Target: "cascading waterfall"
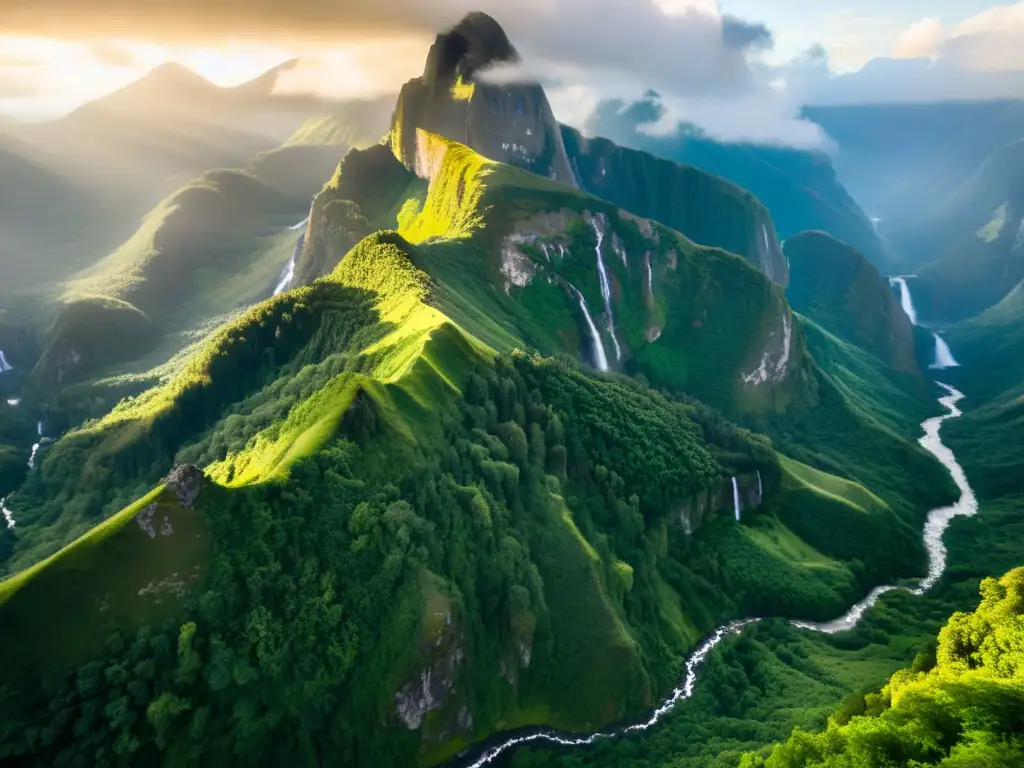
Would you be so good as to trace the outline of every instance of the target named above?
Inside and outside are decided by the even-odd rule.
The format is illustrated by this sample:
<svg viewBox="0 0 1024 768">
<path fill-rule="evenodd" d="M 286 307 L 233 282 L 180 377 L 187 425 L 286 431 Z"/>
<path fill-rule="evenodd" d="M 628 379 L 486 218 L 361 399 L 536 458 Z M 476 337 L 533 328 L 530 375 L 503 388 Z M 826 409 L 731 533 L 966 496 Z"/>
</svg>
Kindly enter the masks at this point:
<svg viewBox="0 0 1024 768">
<path fill-rule="evenodd" d="M 735 519 L 738 523 L 741 519 L 741 505 L 740 496 L 737 478 L 734 475 L 731 479 L 732 483 L 733 501 Z"/>
<path fill-rule="evenodd" d="M 37 421 L 37 435 L 41 437 L 43 436 L 43 424 L 42 420 L 38 420 L 40 421 Z"/>
<path fill-rule="evenodd" d="M 763 491 L 762 478 L 761 474 L 759 470 L 757 470 L 758 492 L 758 504 L 762 503 L 763 497 Z"/>
<path fill-rule="evenodd" d="M 3 350 L 0 350 L 0 373 L 5 373 L 13 370 L 13 366 L 9 364 L 4 354 Z"/>
<path fill-rule="evenodd" d="M 580 307 L 584 314 L 591 336 L 595 359 L 596 367 L 601 371 L 609 371 L 609 366 L 601 338 L 597 328 L 591 316 L 585 300 L 581 292 L 573 285 L 569 284 L 570 289 L 574 292 L 578 300 Z"/>
<path fill-rule="evenodd" d="M 600 286 L 605 308 L 607 320 L 607 328 L 612 339 L 616 354 L 616 359 L 621 361 L 621 349 L 615 333 L 613 312 L 612 312 L 610 283 L 601 252 L 604 235 L 599 226 L 596 218 L 591 218 L 591 224 L 597 238 L 596 255 Z"/>
<path fill-rule="evenodd" d="M 914 306 L 909 288 L 906 281 L 906 277 L 912 276 L 899 276 L 890 278 L 890 285 L 899 287 L 900 295 L 901 307 L 914 326 L 918 324 L 916 311 Z"/>
<path fill-rule="evenodd" d="M 937 333 L 933 332 L 935 347 L 933 363 L 928 367 L 939 370 L 959 366 L 952 353 L 946 341 L 940 337 Z M 919 325 L 916 312 L 909 287 L 906 281 L 906 277 L 913 277 L 913 275 L 899 276 L 890 278 L 890 285 L 899 287 L 901 306 L 913 325 Z"/>
<path fill-rule="evenodd" d="M 290 288 L 294 277 L 297 260 L 301 253 L 305 240 L 305 231 L 297 243 L 290 259 L 286 265 L 280 276 L 279 281 L 274 290 L 273 295 L 277 296 Z M 308 217 L 294 226 L 289 227 L 289 230 L 294 231 L 305 228 L 308 223 L 309 219 Z"/>
<path fill-rule="evenodd" d="M 647 284 L 649 295 L 653 301 L 653 277 L 650 253 L 648 252 L 645 257 L 647 280 Z"/>
<path fill-rule="evenodd" d="M 6 527 L 12 530 L 15 526 L 15 520 L 11 511 L 6 505 L 6 497 L 4 498 L 0 498 L 0 510 L 6 522 Z"/>
<path fill-rule="evenodd" d="M 934 361 L 930 366 L 931 369 L 945 369 L 953 367 L 959 367 L 959 363 L 954 358 L 947 342 L 936 333 L 932 333 L 935 339 L 935 350 Z"/>
<path fill-rule="evenodd" d="M 473 748 L 447 764 L 461 768 L 482 768 L 507 751 L 528 743 L 548 744 L 561 747 L 582 747 L 650 729 L 678 704 L 692 696 L 698 677 L 698 668 L 714 648 L 728 635 L 741 632 L 743 628 L 761 620 L 753 618 L 731 622 L 717 629 L 686 659 L 684 682 L 669 695 L 647 720 L 624 728 L 614 729 L 583 736 L 542 728 L 531 728 L 496 736 L 486 743 Z M 948 393 L 938 401 L 947 410 L 946 414 L 926 420 L 921 424 L 924 434 L 918 442 L 947 468 L 961 493 L 960 499 L 952 506 L 931 510 L 922 535 L 929 558 L 928 574 L 915 589 L 906 589 L 913 595 L 921 596 L 937 583 L 946 567 L 946 551 L 942 537 L 951 520 L 958 516 L 973 516 L 978 510 L 977 499 L 953 453 L 940 439 L 941 426 L 948 419 L 955 419 L 962 415 L 956 404 L 966 396 L 949 385 L 937 383 Z M 875 588 L 866 599 L 854 606 L 843 616 L 831 622 L 821 623 L 793 621 L 794 626 L 813 631 L 830 634 L 853 628 L 882 595 L 894 590 L 907 588 L 888 585 Z M 738 483 L 733 477 L 734 503 L 739 517 Z"/>
</svg>

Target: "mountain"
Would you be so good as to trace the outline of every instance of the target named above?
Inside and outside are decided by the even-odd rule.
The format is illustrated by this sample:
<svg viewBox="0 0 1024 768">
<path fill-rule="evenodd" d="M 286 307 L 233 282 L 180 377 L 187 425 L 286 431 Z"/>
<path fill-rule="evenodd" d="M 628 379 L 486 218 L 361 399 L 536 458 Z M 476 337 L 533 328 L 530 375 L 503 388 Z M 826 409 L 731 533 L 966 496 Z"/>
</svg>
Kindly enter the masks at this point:
<svg viewBox="0 0 1024 768">
<path fill-rule="evenodd" d="M 749 192 L 710 174 L 606 142 L 544 142 L 540 163 L 514 148 L 507 164 L 428 128 L 456 113 L 473 118 L 489 91 L 473 75 L 514 50 L 494 21 L 474 13 L 431 50 L 426 76 L 400 95 L 389 141 L 350 150 L 307 208 L 250 171 L 209 171 L 164 201 L 119 251 L 72 282 L 34 378 L 51 382 L 82 333 L 111 356 L 66 374 L 75 382 L 48 399 L 30 389 L 16 413 L 46 414 L 37 431 L 54 435 L 2 502 L 14 526 L 0 532 L 0 624 L 11 629 L 0 634 L 0 762 L 33 765 L 92 763 L 436 766 L 501 732 L 539 725 L 588 732 L 647 713 L 678 685 L 692 651 L 722 622 L 752 616 L 831 620 L 880 585 L 925 574 L 928 561 L 920 533 L 927 511 L 955 499 L 952 479 L 916 440 L 935 403 L 920 381 L 889 369 L 880 355 L 791 310 L 782 287 L 788 278 L 768 212 Z M 630 202 L 737 245 L 736 254 L 591 193 L 612 176 Z M 538 91 L 533 112 L 505 137 L 520 148 L 547 122 Z M 161 334 L 155 349 L 133 350 L 128 327 Z M 632 174 L 679 198 L 665 207 Z M 557 180 L 560 145 L 574 178 Z M 850 258 L 828 240 L 824 258 Z M 831 278 L 839 317 L 843 280 Z M 792 629 L 782 618 L 764 631 Z"/>
<path fill-rule="evenodd" d="M 1024 137 L 994 151 L 968 181 L 939 202 L 911 219 L 902 222 L 892 231 L 905 245 L 902 252 L 919 254 L 915 260 L 922 264 L 917 270 L 918 279 L 915 283 L 915 299 L 923 317 L 943 321 L 955 321 L 970 317 L 1001 301 L 1024 277 Z M 916 251 L 909 246 L 917 242 Z"/>
<path fill-rule="evenodd" d="M 325 278 L 261 304 L 227 326 L 173 379 L 60 440 L 9 504 L 23 529 L 13 562 L 26 564 L 145 486 L 157 486 L 69 547 L 2 584 L 0 612 L 19 631 L 3 634 L 3 754 L 46 761 L 56 754 L 115 750 L 126 725 L 106 720 L 83 738 L 58 725 L 49 747 L 24 739 L 50 700 L 23 692 L 52 690 L 69 712 L 111 706 L 132 686 L 121 706 L 137 735 L 138 760 L 173 760 L 186 749 L 216 761 L 232 753 L 270 764 L 295 753 L 336 762 L 434 763 L 495 729 L 540 722 L 583 728 L 623 718 L 675 684 L 680 655 L 723 616 L 776 611 L 828 617 L 863 589 L 852 563 L 890 569 L 916 560 L 916 534 L 882 498 L 779 457 L 767 441 L 732 425 L 705 406 L 676 400 L 623 377 L 587 375 L 574 364 L 512 351 L 545 344 L 588 359 L 619 332 L 645 372 L 721 399 L 704 380 L 733 379 L 737 361 L 761 354 L 761 317 L 787 311 L 780 289 L 738 256 L 690 244 L 668 229 L 618 214 L 617 207 L 423 133 L 419 141 L 432 176 L 408 176 L 400 227 L 364 238 Z M 814 521 L 792 513 L 807 502 L 858 533 L 808 544 L 783 522 L 782 510 L 811 537 Z M 587 342 L 587 304 L 602 306 L 598 233 L 604 237 L 605 271 L 614 275 L 616 315 Z M 780 397 L 804 369 L 794 330 L 792 369 L 777 383 L 775 340 L 761 360 Z M 647 322 L 664 322 L 658 341 L 644 342 Z M 66 643 L 65 624 L 89 628 Z M 120 648 L 106 644 L 111 632 L 126 633 Z M 159 484 L 170 456 L 180 467 Z M 670 352 L 645 356 L 645 345 Z"/>
<path fill-rule="evenodd" d="M 830 159 L 824 152 L 805 151 L 779 146 L 717 142 L 693 126 L 683 126 L 670 135 L 653 134 L 644 130 L 664 117 L 664 108 L 657 93 L 649 92 L 644 98 L 630 104 L 617 100 L 602 101 L 583 126 L 589 135 L 606 137 L 622 145 L 646 151 L 663 158 L 691 165 L 731 181 L 754 194 L 768 209 L 782 240 L 804 230 L 822 230 L 857 249 L 876 265 L 885 270 L 892 256 L 869 219 L 839 181 Z"/>
<path fill-rule="evenodd" d="M 944 101 L 935 103 L 846 106 L 812 106 L 804 109 L 804 116 L 821 126 L 837 146 L 833 159 L 840 179 L 870 216 L 879 218 L 883 235 L 888 235 L 888 225 L 925 210 L 968 180 L 997 147 L 1024 137 L 1024 101 Z M 903 271 L 913 271 L 920 263 L 907 254 L 901 263 Z M 898 258 L 906 243 L 898 243 L 894 248 Z"/>
<path fill-rule="evenodd" d="M 787 240 L 783 249 L 790 264 L 791 280 L 786 294 L 793 309 L 829 331 L 877 356 L 891 369 L 909 374 L 920 374 L 915 357 L 912 324 L 890 289 L 888 283 L 860 252 L 823 232 L 801 232 Z"/>
<path fill-rule="evenodd" d="M 518 55 L 502 29 L 493 18 L 478 12 L 471 14 L 449 31 L 439 35 L 429 52 L 423 75 L 406 83 L 400 93 L 392 121 L 391 133 L 396 155 L 412 170 L 418 162 L 417 133 L 420 129 L 461 142 L 489 158 L 519 166 L 570 185 L 575 183 L 562 143 L 559 128 L 542 87 L 538 84 L 495 85 L 475 80 L 473 75 L 492 66 L 517 60 Z"/>
<path fill-rule="evenodd" d="M 693 167 L 664 160 L 648 153 L 623 148 L 603 139 L 587 139 L 574 129 L 562 127 L 562 135 L 581 189 L 614 202 L 631 213 L 658 221 L 683 233 L 697 243 L 720 248 L 744 256 L 773 280 L 783 286 L 788 282 L 787 268 L 771 216 L 766 208 L 749 192 L 727 181 Z"/>
<path fill-rule="evenodd" d="M 233 88 L 220 88 L 180 65 L 167 64 L 122 89 L 84 105 L 63 118 L 45 123 L 7 125 L 0 137 L 0 193 L 13 201 L 0 215 L 0 263 L 5 266 L 4 294 L 34 291 L 51 301 L 59 283 L 71 272 L 87 268 L 130 236 L 146 212 L 183 185 L 210 168 L 244 168 L 252 164 L 251 171 L 268 183 L 307 201 L 350 145 L 379 140 L 389 124 L 379 101 L 331 103 L 309 97 L 277 95 L 272 88 L 280 67 L 249 83 Z M 344 138 L 310 131 L 307 121 L 315 119 L 351 126 Z M 38 258 L 25 260 L 25 252 L 37 253 Z M 326 149 L 328 142 L 342 149 Z"/>
<path fill-rule="evenodd" d="M 473 79 L 473 74 L 492 65 L 514 61 L 518 55 L 495 20 L 477 12 L 450 31 L 439 36 L 431 50 L 423 76 L 407 82 L 400 93 L 391 124 L 395 153 L 410 170 L 423 173 L 419 165 L 426 161 L 416 143 L 419 129 L 457 141 L 491 159 L 519 167 L 615 202 L 629 212 L 671 226 L 699 244 L 723 248 L 751 259 L 782 285 L 786 283 L 785 267 L 769 213 L 751 194 L 715 176 L 607 142 L 584 140 L 579 132 L 558 125 L 540 83 L 500 85 Z"/>
</svg>

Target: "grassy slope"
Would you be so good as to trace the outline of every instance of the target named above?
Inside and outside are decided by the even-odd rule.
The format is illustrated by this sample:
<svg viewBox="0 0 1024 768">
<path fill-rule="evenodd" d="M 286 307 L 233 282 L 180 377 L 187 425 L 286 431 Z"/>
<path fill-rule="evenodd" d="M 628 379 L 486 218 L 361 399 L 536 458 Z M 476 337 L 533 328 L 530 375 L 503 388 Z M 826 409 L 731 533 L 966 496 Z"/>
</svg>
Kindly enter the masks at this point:
<svg viewBox="0 0 1024 768">
<path fill-rule="evenodd" d="M 202 522 L 193 511 L 181 507 L 172 494 L 159 487 L 94 528 L 60 552 L 0 583 L 0 608 L 7 627 L 0 642 L 0 672 L 8 685 L 32 684 L 48 669 L 78 666 L 101 652 L 108 637 L 117 630 L 131 630 L 181 613 L 184 591 L 201 576 L 207 562 L 210 541 Z M 143 525 L 132 524 L 151 504 L 156 508 L 148 513 L 154 536 L 147 533 Z"/>
</svg>

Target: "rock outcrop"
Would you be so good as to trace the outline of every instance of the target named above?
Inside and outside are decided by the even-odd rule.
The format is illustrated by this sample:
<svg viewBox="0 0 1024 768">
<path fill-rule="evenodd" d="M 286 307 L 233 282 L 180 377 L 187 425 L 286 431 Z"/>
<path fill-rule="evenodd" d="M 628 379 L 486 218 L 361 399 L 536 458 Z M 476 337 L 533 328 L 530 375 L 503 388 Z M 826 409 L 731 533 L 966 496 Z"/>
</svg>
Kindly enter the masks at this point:
<svg viewBox="0 0 1024 768">
<path fill-rule="evenodd" d="M 180 505 L 187 509 L 193 509 L 203 485 L 204 475 L 200 468 L 191 464 L 185 464 L 174 467 L 168 475 L 163 479 L 163 483 L 175 494 Z"/>
<path fill-rule="evenodd" d="M 471 13 L 454 28 L 438 36 L 429 53 L 423 76 L 410 81 L 402 87 L 392 120 L 392 145 L 395 153 L 410 170 L 417 169 L 417 128 L 463 143 L 488 158 L 526 169 L 573 187 L 576 183 L 562 140 L 561 132 L 542 86 L 536 83 L 496 84 L 482 78 L 481 74 L 494 65 L 516 62 L 519 56 L 498 23 L 484 13 Z"/>
</svg>

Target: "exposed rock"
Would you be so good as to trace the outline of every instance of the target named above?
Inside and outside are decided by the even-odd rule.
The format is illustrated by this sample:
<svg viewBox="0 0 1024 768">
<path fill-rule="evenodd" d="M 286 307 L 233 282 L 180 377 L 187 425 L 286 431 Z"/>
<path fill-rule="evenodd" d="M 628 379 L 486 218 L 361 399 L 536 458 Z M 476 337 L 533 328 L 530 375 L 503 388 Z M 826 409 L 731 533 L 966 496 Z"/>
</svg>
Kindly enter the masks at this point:
<svg viewBox="0 0 1024 768">
<path fill-rule="evenodd" d="M 399 718 L 410 731 L 420 728 L 427 713 L 441 708 L 453 688 L 457 669 L 464 656 L 464 652 L 458 643 L 453 643 L 450 648 L 435 657 L 431 663 L 422 670 L 418 677 L 405 685 L 395 694 L 396 702 L 396 712 Z"/>
<path fill-rule="evenodd" d="M 537 83 L 500 85 L 482 81 L 474 76 L 491 65 L 516 61 L 518 56 L 501 27 L 492 18 L 481 13 L 471 13 L 457 26 L 438 37 L 428 56 L 423 76 L 410 81 L 402 88 L 392 121 L 392 140 L 395 153 L 407 167 L 422 176 L 437 158 L 420 156 L 426 148 L 416 139 L 418 129 L 464 144 L 490 159 L 521 167 L 571 186 L 577 185 L 567 158 L 561 132 L 542 87 Z"/>
<path fill-rule="evenodd" d="M 723 478 L 716 486 L 702 490 L 694 496 L 679 502 L 674 509 L 671 518 L 676 520 L 686 535 L 692 535 L 697 532 L 709 516 L 719 514 L 725 515 L 731 518 L 734 513 L 734 506 L 732 478 Z M 764 491 L 759 471 L 736 476 L 740 494 L 740 502 L 741 512 L 758 508 L 762 504 Z"/>
<path fill-rule="evenodd" d="M 157 534 L 154 526 L 153 519 L 158 507 L 157 503 L 153 502 L 139 512 L 136 516 L 136 521 L 139 526 L 151 539 L 155 539 Z"/>
<path fill-rule="evenodd" d="M 192 509 L 201 490 L 204 478 L 202 470 L 191 464 L 175 466 L 163 481 L 167 488 L 174 492 L 181 506 L 187 509 Z"/>
<path fill-rule="evenodd" d="M 781 329 L 770 332 L 769 337 L 757 368 L 749 373 L 742 375 L 742 379 L 745 384 L 753 386 L 760 386 L 769 382 L 782 382 L 786 377 L 789 370 L 789 364 L 792 348 L 792 321 L 788 307 L 784 306 L 782 312 Z"/>
<path fill-rule="evenodd" d="M 505 290 L 507 294 L 510 290 L 512 285 L 519 287 L 524 287 L 529 284 L 536 272 L 536 268 L 530 258 L 522 253 L 517 246 L 532 240 L 523 236 L 511 235 L 503 242 L 501 255 L 502 259 L 501 272 L 505 279 Z"/>
</svg>

